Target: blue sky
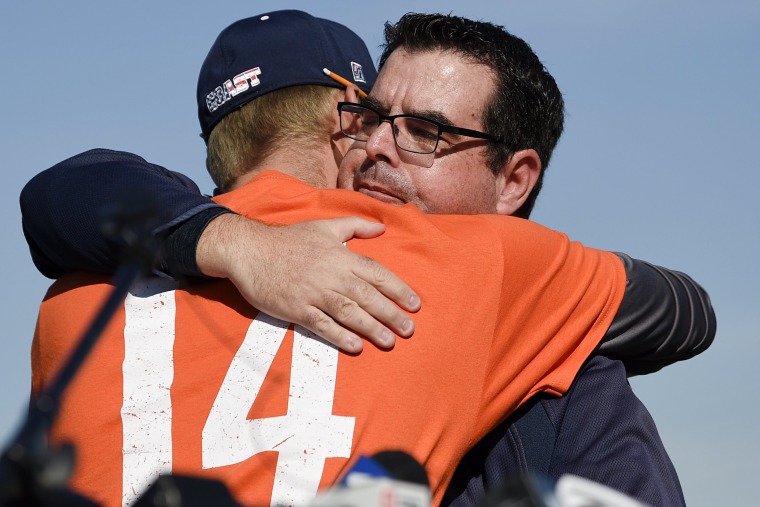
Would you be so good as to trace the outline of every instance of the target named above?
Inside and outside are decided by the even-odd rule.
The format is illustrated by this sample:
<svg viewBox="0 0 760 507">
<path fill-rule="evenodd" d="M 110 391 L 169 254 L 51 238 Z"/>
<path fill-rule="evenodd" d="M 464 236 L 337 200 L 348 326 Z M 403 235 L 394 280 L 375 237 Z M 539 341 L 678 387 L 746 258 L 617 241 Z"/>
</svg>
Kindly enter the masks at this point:
<svg viewBox="0 0 760 507">
<path fill-rule="evenodd" d="M 206 193 L 213 189 L 204 169 L 204 146 L 199 137 L 194 95 L 197 71 L 217 33 L 236 19 L 286 7 L 297 8 L 347 24 L 364 38 L 376 58 L 383 24 L 410 10 L 447 12 L 496 22 L 528 41 L 559 83 L 568 105 L 566 130 L 553 159 L 533 218 L 591 246 L 619 251 L 688 273 L 709 290 L 719 319 L 716 343 L 702 356 L 631 383 L 652 412 L 679 474 L 690 506 L 751 504 L 759 451 L 757 361 L 760 357 L 758 252 L 760 248 L 760 167 L 755 150 L 760 140 L 760 64 L 760 3 L 751 0 L 716 2 L 676 0 L 540 2 L 456 1 L 420 2 L 389 0 L 377 3 L 238 1 L 210 4 L 193 1 L 73 2 L 7 2 L 0 17 L 1 94 L 0 159 L 5 170 L 1 219 L 5 233 L 2 320 L 5 324 L 0 368 L 0 438 L 6 442 L 21 419 L 29 385 L 29 351 L 38 305 L 50 282 L 34 270 L 21 230 L 17 195 L 31 176 L 67 157 L 95 146 L 134 151 L 151 161 L 191 175 Z"/>
</svg>

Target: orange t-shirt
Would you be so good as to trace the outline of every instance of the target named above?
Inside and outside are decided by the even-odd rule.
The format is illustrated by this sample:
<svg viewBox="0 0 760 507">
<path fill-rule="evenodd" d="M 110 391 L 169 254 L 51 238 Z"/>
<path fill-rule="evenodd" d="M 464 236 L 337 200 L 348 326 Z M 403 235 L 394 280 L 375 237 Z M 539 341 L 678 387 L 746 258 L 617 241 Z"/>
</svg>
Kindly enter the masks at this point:
<svg viewBox="0 0 760 507">
<path fill-rule="evenodd" d="M 392 352 L 368 346 L 357 356 L 346 355 L 303 330 L 251 309 L 228 281 L 204 282 L 178 288 L 172 280 L 150 279 L 137 282 L 65 395 L 52 440 L 74 442 L 79 456 L 72 487 L 106 506 L 132 502 L 161 473 L 193 474 L 223 480 L 240 502 L 248 505 L 307 504 L 319 488 L 333 484 L 357 456 L 394 448 L 407 451 L 425 466 L 438 504 L 456 466 L 467 450 L 520 404 L 539 391 L 563 393 L 610 325 L 624 292 L 625 273 L 616 255 L 584 247 L 563 235 L 526 220 L 492 215 L 468 216 L 425 215 L 413 206 L 392 207 L 348 190 L 317 190 L 280 173 L 265 172 L 243 187 L 216 200 L 251 218 L 278 224 L 353 215 L 384 222 L 388 228 L 380 238 L 348 241 L 347 248 L 378 260 L 414 288 L 423 300 L 413 338 L 398 340 Z M 54 283 L 42 304 L 32 352 L 34 389 L 45 386 L 79 338 L 111 288 L 100 275 L 74 274 Z"/>
</svg>

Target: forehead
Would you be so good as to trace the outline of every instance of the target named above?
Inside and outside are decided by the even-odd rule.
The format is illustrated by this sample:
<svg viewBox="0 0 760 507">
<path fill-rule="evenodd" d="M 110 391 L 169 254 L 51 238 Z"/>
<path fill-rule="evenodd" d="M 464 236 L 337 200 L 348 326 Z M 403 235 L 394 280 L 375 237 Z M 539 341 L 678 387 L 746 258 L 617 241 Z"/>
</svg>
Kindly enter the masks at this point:
<svg viewBox="0 0 760 507">
<path fill-rule="evenodd" d="M 428 113 L 443 114 L 453 125 L 475 129 L 482 128 L 481 118 L 486 104 L 490 100 L 494 90 L 494 74 L 487 66 L 480 64 L 448 51 L 428 51 L 410 52 L 400 47 L 392 53 L 381 70 L 371 93 L 372 98 L 384 109 L 386 114 L 417 114 L 424 117 Z"/>
</svg>

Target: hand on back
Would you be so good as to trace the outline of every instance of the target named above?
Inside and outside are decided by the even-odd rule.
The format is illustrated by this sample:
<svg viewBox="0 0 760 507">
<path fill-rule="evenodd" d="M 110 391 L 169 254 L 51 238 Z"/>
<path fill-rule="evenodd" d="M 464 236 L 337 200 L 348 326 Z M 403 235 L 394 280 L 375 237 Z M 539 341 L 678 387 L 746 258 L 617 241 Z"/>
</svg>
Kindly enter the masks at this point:
<svg viewBox="0 0 760 507">
<path fill-rule="evenodd" d="M 196 252 L 197 264 L 203 273 L 210 276 L 229 278 L 248 302 L 271 316 L 298 324 L 322 337 L 347 352 L 360 352 L 363 346 L 360 334 L 382 348 L 392 347 L 395 342 L 394 333 L 403 337 L 410 337 L 414 330 L 414 322 L 403 310 L 414 312 L 420 309 L 420 300 L 414 291 L 392 273 L 374 260 L 351 252 L 342 244 L 353 237 L 372 238 L 384 233 L 385 225 L 353 217 L 314 221 L 286 226 L 270 226 L 233 214 L 224 214 L 211 221 L 201 236 Z"/>
</svg>

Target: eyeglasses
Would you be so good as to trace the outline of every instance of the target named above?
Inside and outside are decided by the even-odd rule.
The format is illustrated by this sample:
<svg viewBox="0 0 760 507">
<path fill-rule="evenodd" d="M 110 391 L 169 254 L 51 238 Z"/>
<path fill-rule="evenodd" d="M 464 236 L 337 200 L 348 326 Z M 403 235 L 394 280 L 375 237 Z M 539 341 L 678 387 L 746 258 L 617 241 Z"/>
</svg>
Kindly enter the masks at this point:
<svg viewBox="0 0 760 507">
<path fill-rule="evenodd" d="M 445 132 L 470 137 L 492 141 L 498 141 L 495 137 L 484 132 L 447 125 L 428 119 L 412 115 L 383 115 L 372 108 L 364 105 L 348 102 L 338 102 L 338 108 L 342 133 L 352 139 L 366 142 L 384 120 L 390 122 L 396 145 L 402 150 L 417 154 L 431 154 L 436 151 L 441 134 Z"/>
</svg>

